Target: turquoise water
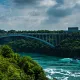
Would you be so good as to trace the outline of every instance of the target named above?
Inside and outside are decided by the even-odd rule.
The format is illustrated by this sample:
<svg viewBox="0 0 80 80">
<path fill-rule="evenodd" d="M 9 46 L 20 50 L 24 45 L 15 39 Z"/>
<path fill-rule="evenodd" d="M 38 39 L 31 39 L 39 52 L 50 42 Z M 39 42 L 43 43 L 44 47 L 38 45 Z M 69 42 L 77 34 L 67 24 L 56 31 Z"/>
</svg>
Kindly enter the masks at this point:
<svg viewBox="0 0 80 80">
<path fill-rule="evenodd" d="M 59 80 L 80 80 L 80 61 L 78 60 L 74 60 L 70 58 L 61 58 L 50 56 L 40 54 L 32 53 L 18 53 L 22 56 L 31 56 L 33 59 L 34 60 L 38 62 L 43 68 L 45 72 L 47 77 L 51 80 L 53 80 L 53 76 L 54 77 Z"/>
</svg>

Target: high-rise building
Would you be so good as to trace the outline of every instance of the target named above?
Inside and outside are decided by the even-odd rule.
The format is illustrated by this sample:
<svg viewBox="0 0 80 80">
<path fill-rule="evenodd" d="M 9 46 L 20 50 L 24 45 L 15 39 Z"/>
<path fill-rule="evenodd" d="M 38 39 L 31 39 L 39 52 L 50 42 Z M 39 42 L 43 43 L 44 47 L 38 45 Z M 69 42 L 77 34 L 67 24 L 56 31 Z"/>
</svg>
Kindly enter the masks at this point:
<svg viewBox="0 0 80 80">
<path fill-rule="evenodd" d="M 68 27 L 68 32 L 78 32 L 78 30 L 79 32 L 78 27 Z"/>
</svg>

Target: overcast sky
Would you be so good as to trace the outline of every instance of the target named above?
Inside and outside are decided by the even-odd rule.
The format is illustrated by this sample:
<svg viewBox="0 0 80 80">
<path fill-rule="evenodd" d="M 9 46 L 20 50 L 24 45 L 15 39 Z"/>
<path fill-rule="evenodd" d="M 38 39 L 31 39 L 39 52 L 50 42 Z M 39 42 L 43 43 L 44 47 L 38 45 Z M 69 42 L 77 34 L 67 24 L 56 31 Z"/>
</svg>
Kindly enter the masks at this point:
<svg viewBox="0 0 80 80">
<path fill-rule="evenodd" d="M 45 30 L 43 29 L 50 30 L 67 30 L 68 27 L 80 27 L 80 0 L 0 0 L 0 29 L 11 30 L 11 29 L 18 30 Z"/>
</svg>

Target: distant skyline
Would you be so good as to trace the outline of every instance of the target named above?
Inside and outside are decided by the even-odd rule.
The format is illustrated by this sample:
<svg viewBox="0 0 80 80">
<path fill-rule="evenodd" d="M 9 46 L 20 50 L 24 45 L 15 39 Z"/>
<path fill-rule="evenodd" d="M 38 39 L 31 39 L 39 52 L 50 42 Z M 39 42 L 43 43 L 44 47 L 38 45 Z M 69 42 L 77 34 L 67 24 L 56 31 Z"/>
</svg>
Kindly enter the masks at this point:
<svg viewBox="0 0 80 80">
<path fill-rule="evenodd" d="M 80 29 L 80 0 L 0 0 L 0 29 L 9 30 L 13 30 L 11 29 L 16 30 L 68 30 L 68 27 L 79 27 Z"/>
</svg>

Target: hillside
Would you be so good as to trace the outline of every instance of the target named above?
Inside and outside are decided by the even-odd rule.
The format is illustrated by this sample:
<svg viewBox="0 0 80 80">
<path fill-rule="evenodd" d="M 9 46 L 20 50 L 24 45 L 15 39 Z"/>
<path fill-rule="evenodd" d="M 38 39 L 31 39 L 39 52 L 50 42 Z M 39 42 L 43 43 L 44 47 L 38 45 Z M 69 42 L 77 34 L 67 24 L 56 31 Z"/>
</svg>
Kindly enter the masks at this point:
<svg viewBox="0 0 80 80">
<path fill-rule="evenodd" d="M 44 71 L 43 71 L 42 67 L 39 66 L 38 63 L 34 62 L 30 57 L 20 57 L 20 55 L 17 55 L 19 54 L 13 52 L 13 51 L 9 46 L 5 45 L 1 46 L 0 47 L 0 80 L 48 80 L 45 75 Z"/>
</svg>

